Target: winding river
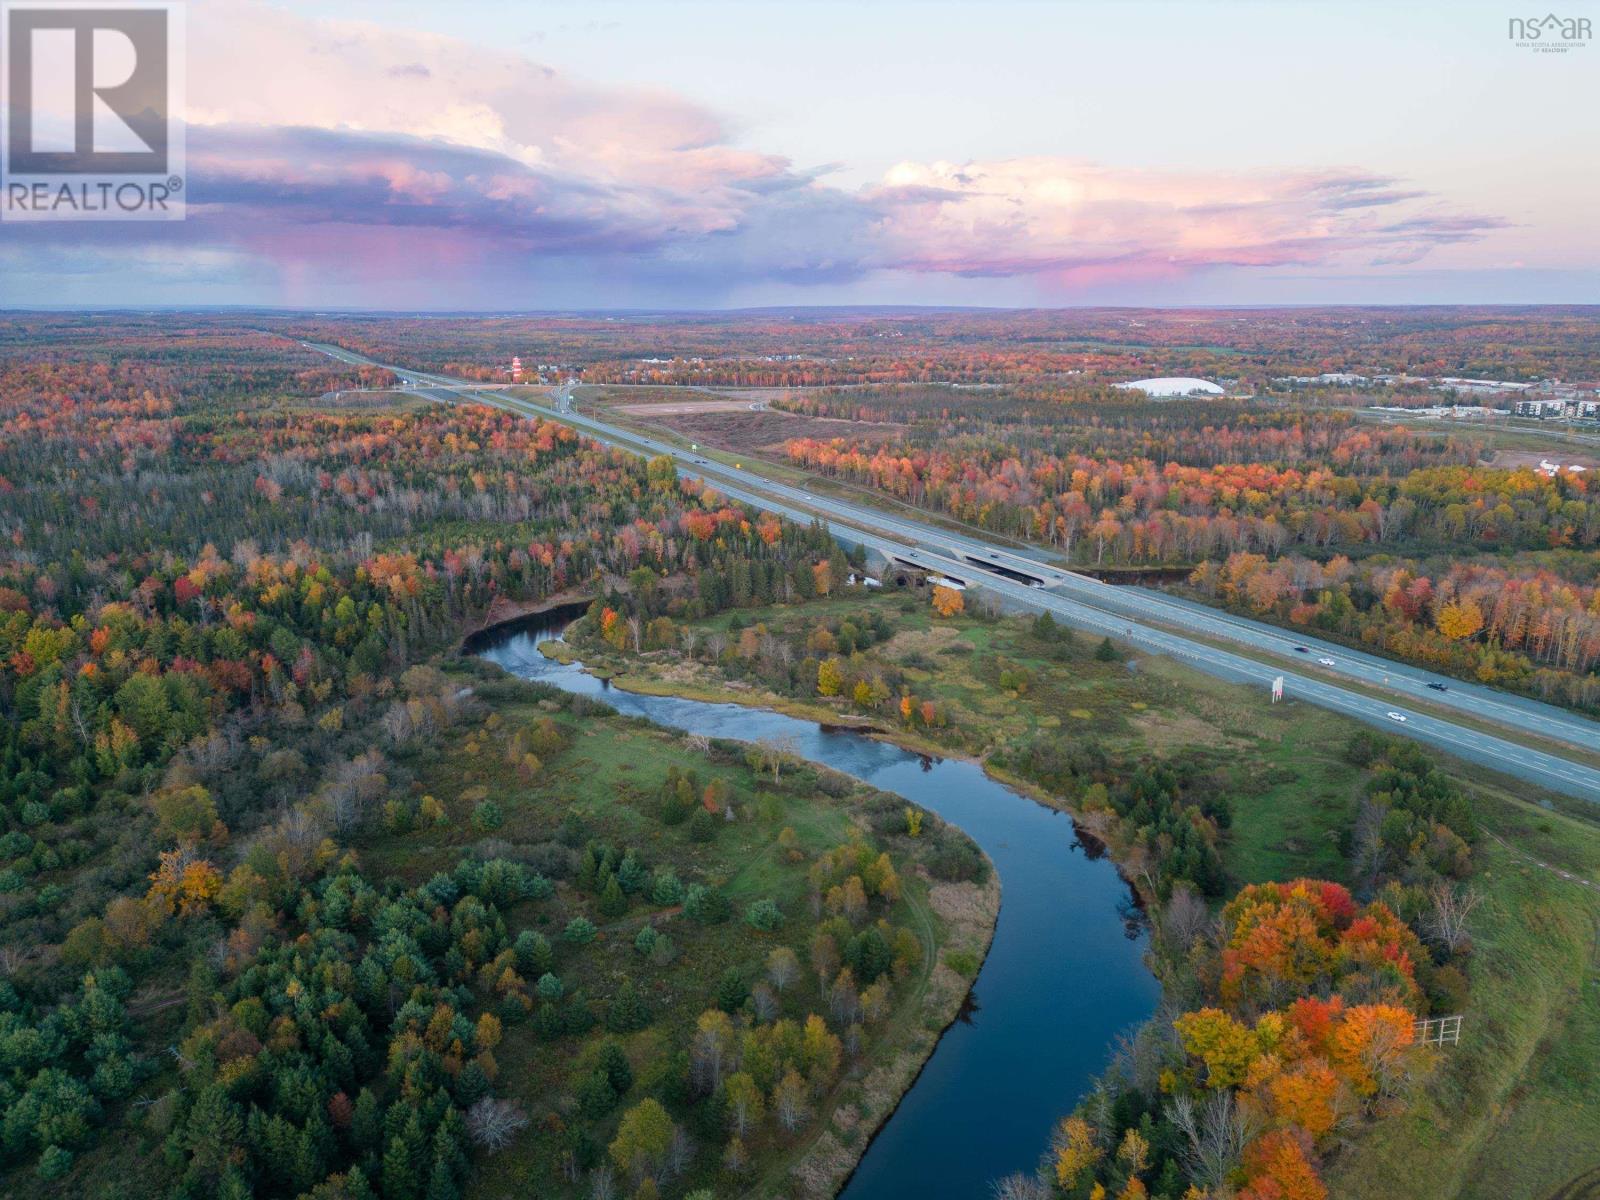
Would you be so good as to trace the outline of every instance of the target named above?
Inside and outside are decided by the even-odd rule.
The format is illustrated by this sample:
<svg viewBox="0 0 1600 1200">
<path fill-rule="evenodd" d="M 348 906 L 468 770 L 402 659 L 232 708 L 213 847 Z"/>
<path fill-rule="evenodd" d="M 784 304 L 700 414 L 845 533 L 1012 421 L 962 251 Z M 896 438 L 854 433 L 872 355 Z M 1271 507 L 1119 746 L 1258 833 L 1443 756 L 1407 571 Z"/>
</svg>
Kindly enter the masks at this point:
<svg viewBox="0 0 1600 1200">
<path fill-rule="evenodd" d="M 873 1142 L 842 1193 L 843 1200 L 983 1200 L 993 1181 L 1010 1172 L 1033 1169 L 1048 1144 L 1051 1128 L 1106 1063 L 1115 1037 L 1152 1013 L 1160 987 L 1143 963 L 1144 933 L 1129 917 L 1129 892 L 1110 862 L 1085 850 L 1068 818 L 990 779 L 975 762 L 926 758 L 858 733 L 758 709 L 631 693 L 539 653 L 537 644 L 558 635 L 575 613 L 555 611 L 477 636 L 467 648 L 515 675 L 604 700 L 622 713 L 690 732 L 732 739 L 788 738 L 804 756 L 915 802 L 964 829 L 987 853 L 1000 874 L 1003 901 L 993 944 L 959 1021 L 943 1036 L 925 1068 Z"/>
</svg>

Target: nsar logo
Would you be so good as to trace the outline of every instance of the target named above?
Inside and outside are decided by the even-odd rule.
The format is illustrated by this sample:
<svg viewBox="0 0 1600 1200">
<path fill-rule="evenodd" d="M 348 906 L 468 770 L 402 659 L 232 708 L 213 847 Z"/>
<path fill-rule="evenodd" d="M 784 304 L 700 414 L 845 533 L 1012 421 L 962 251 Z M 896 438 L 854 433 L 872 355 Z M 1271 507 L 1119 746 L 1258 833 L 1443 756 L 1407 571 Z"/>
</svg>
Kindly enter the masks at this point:
<svg viewBox="0 0 1600 1200">
<path fill-rule="evenodd" d="M 1542 16 L 1508 17 L 1508 39 L 1521 47 L 1544 53 L 1564 53 L 1586 46 L 1592 35 L 1592 23 L 1589 17 L 1561 17 L 1553 12 Z"/>
</svg>

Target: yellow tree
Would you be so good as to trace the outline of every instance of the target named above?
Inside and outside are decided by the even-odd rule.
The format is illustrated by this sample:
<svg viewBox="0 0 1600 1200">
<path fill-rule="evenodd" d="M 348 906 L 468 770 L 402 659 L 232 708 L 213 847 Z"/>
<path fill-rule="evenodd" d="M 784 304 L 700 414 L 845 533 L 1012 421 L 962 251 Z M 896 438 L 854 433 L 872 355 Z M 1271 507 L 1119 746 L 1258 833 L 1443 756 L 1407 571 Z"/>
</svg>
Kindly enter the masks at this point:
<svg viewBox="0 0 1600 1200">
<path fill-rule="evenodd" d="M 843 673 L 841 661 L 833 656 L 822 661 L 817 667 L 817 690 L 820 695 L 829 697 L 838 695 L 843 683 Z"/>
<path fill-rule="evenodd" d="M 1483 629 L 1484 619 L 1481 609 L 1473 601 L 1465 600 L 1446 605 L 1440 609 L 1437 618 L 1437 625 L 1441 633 L 1452 640 L 1458 641 L 1470 639 Z"/>
<path fill-rule="evenodd" d="M 150 875 L 151 885 L 149 896 L 169 915 L 176 909 L 184 917 L 205 912 L 221 890 L 222 882 L 220 874 L 209 861 L 196 855 L 191 848 L 180 848 L 161 854 L 157 871 Z"/>
<path fill-rule="evenodd" d="M 952 588 L 937 585 L 932 592 L 932 605 L 936 613 L 941 616 L 950 617 L 957 615 L 964 611 L 964 599 L 961 592 Z"/>
<path fill-rule="evenodd" d="M 1094 1128 L 1081 1117 L 1071 1116 L 1063 1119 L 1058 1127 L 1055 1139 L 1057 1149 L 1055 1169 L 1058 1184 L 1064 1189 L 1073 1189 L 1087 1171 L 1091 1171 L 1103 1157 L 1103 1151 L 1097 1142 Z"/>
<path fill-rule="evenodd" d="M 1202 1060 L 1207 1071 L 1206 1086 L 1214 1089 L 1237 1086 L 1245 1080 L 1251 1064 L 1259 1053 L 1259 1043 L 1251 1030 L 1227 1014 L 1215 1008 L 1205 1008 L 1179 1017 L 1174 1023 L 1187 1053 Z"/>
</svg>

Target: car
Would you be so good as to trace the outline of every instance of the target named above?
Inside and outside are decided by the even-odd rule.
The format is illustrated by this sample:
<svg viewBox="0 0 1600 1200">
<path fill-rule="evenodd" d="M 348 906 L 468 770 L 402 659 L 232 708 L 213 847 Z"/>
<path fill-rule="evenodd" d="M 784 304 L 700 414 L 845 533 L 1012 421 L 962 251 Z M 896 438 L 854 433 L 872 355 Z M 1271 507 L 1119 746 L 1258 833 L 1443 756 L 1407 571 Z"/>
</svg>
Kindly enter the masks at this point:
<svg viewBox="0 0 1600 1200">
<path fill-rule="evenodd" d="M 1303 645 L 1298 645 L 1293 648 L 1295 652 L 1304 654 L 1309 652 L 1309 648 Z"/>
<path fill-rule="evenodd" d="M 1320 657 L 1318 660 L 1319 664 L 1324 666 L 1331 667 L 1336 665 L 1335 660 L 1329 657 Z"/>
<path fill-rule="evenodd" d="M 1405 723 L 1408 719 L 1404 714 L 1391 710 L 1386 713 L 1387 718 L 1393 721 L 1401 723 Z"/>
<path fill-rule="evenodd" d="M 1441 692 L 1449 690 L 1446 684 L 1439 682 L 1428 682 L 1426 686 L 1430 689 Z"/>
</svg>

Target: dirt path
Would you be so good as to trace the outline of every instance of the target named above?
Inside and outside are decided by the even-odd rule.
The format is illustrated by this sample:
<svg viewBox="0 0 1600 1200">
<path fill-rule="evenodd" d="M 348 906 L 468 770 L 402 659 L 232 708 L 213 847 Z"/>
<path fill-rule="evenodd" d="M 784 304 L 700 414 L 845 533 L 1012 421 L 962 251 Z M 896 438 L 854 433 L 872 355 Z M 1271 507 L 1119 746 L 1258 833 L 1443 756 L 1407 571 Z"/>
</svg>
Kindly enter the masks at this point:
<svg viewBox="0 0 1600 1200">
<path fill-rule="evenodd" d="M 1545 862 L 1515 847 L 1495 832 L 1485 829 L 1489 836 L 1505 849 L 1521 860 L 1539 867 L 1565 880 L 1596 891 L 1600 891 L 1600 882 L 1575 874 L 1564 869 Z"/>
</svg>

